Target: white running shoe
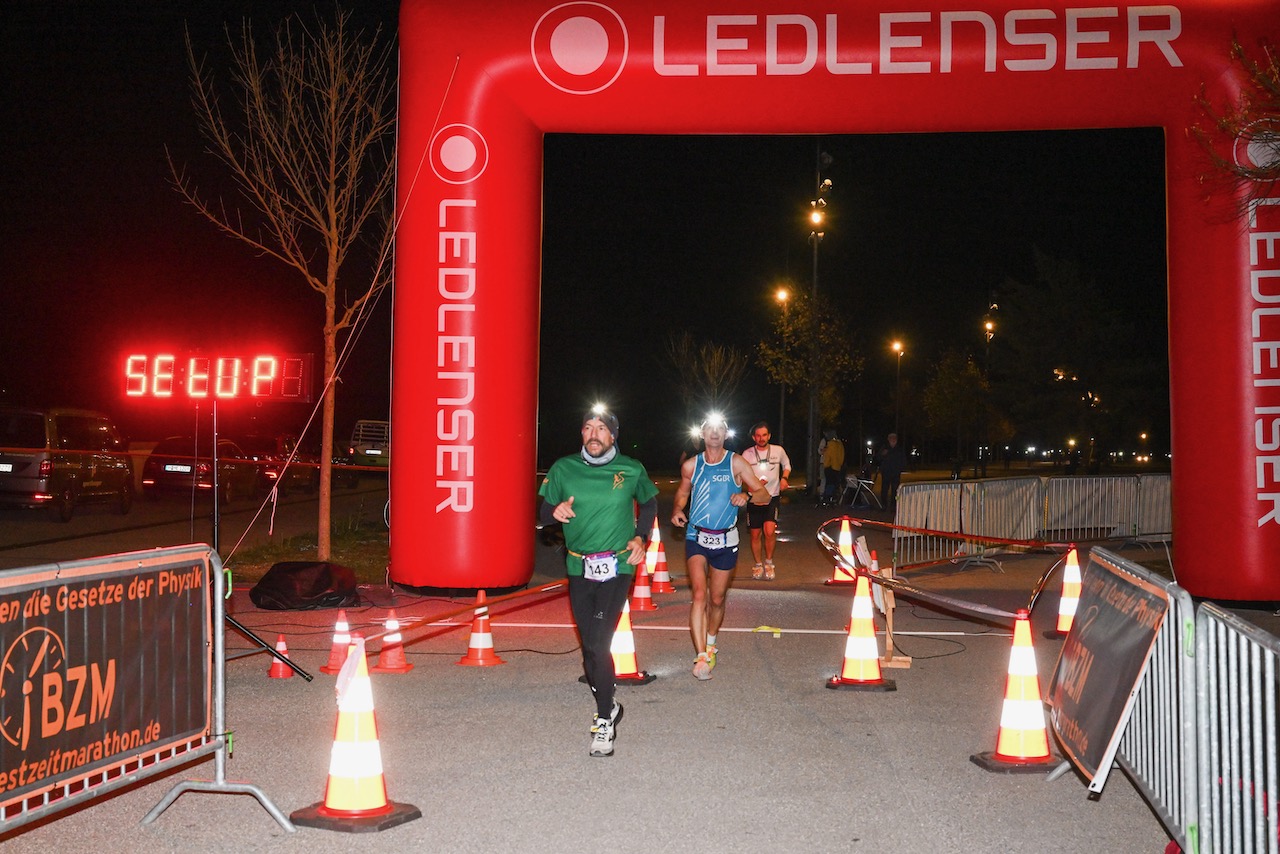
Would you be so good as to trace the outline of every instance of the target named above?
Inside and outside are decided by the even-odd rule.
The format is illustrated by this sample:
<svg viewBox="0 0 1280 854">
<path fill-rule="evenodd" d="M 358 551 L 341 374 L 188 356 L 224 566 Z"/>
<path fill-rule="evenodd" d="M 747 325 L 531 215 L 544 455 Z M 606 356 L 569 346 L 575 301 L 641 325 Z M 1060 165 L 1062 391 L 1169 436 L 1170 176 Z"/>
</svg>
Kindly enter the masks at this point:
<svg viewBox="0 0 1280 854">
<path fill-rule="evenodd" d="M 588 754 L 593 757 L 607 757 L 613 755 L 614 732 L 614 725 L 610 721 L 601 719 L 597 715 L 592 730 L 592 739 Z"/>
</svg>

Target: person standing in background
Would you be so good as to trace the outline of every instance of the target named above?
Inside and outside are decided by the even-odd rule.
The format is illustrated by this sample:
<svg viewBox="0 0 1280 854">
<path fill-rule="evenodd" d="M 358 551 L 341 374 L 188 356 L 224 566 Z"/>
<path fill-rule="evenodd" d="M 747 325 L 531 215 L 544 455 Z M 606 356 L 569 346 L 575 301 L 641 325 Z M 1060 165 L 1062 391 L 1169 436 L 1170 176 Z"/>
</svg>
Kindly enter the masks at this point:
<svg viewBox="0 0 1280 854">
<path fill-rule="evenodd" d="M 823 432 L 826 441 L 822 461 L 825 483 L 822 495 L 822 504 L 833 504 L 838 494 L 837 490 L 843 488 L 845 480 L 844 472 L 845 452 L 843 442 L 838 438 L 834 429 L 829 428 Z"/>
<path fill-rule="evenodd" d="M 881 488 L 880 495 L 882 507 L 886 510 L 892 511 L 895 504 L 897 492 L 907 463 L 905 450 L 898 442 L 898 437 L 896 433 L 890 433 L 887 437 L 887 444 L 881 448 L 879 455 L 879 463 L 881 478 Z"/>
</svg>

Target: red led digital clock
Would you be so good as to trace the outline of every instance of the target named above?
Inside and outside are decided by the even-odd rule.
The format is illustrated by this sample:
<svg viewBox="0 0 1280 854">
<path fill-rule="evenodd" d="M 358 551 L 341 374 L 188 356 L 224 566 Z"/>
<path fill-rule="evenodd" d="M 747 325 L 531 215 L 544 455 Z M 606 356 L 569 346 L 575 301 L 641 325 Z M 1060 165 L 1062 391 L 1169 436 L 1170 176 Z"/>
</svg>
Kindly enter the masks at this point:
<svg viewBox="0 0 1280 854">
<path fill-rule="evenodd" d="M 180 355 L 162 352 L 154 354 L 136 353 L 126 356 L 124 367 L 126 396 L 136 398 L 234 401 L 243 400 L 310 403 L 312 399 L 314 354 L 207 355 L 199 354 Z"/>
</svg>

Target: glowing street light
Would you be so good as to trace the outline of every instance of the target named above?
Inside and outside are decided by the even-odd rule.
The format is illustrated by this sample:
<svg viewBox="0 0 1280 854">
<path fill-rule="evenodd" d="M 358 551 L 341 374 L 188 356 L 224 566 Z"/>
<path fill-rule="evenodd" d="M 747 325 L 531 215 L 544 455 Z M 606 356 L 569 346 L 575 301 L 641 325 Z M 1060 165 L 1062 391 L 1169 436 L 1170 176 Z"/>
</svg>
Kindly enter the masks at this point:
<svg viewBox="0 0 1280 854">
<path fill-rule="evenodd" d="M 811 208 L 809 215 L 810 224 L 816 229 L 822 226 L 825 220 L 825 210 L 827 203 L 824 198 L 819 198 L 810 202 Z M 822 232 L 817 232 L 816 236 L 820 240 L 823 236 Z"/>
<path fill-rule="evenodd" d="M 899 433 L 900 393 L 900 385 L 901 359 L 904 352 L 904 348 L 901 341 L 896 340 L 891 343 L 891 349 L 897 354 L 897 366 L 895 382 L 895 415 L 894 430 L 895 434 L 899 434 L 898 439 L 899 443 L 902 444 L 902 437 Z"/>
<path fill-rule="evenodd" d="M 986 477 L 986 467 L 990 452 L 988 432 L 990 388 L 991 343 L 996 326 L 991 314 L 998 309 L 993 296 L 988 301 L 988 309 L 983 321 L 983 328 L 985 339 L 985 366 L 984 370 L 987 387 L 984 393 L 984 399 L 982 411 L 981 434 L 978 453 L 978 459 L 975 469 L 981 468 L 982 477 Z"/>
</svg>

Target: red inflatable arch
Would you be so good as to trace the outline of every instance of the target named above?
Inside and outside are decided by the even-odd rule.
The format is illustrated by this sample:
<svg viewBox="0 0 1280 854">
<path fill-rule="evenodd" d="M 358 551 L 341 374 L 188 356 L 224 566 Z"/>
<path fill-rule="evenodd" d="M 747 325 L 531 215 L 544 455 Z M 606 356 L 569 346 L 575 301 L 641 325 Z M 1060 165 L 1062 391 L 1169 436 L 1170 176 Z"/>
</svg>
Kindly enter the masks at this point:
<svg viewBox="0 0 1280 854">
<path fill-rule="evenodd" d="M 403 0 L 400 10 L 401 81 L 393 416 L 398 451 L 392 463 L 391 578 L 410 586 L 478 588 L 525 585 L 532 575 L 543 133 L 814 134 L 1162 127 L 1166 140 L 1174 509 L 1180 580 L 1195 596 L 1280 601 L 1280 428 L 1280 205 L 1260 204 L 1247 222 L 1223 215 L 1232 205 L 1204 197 L 1207 160 L 1187 129 L 1202 119 L 1195 99 L 1203 91 L 1220 104 L 1233 100 L 1241 82 L 1228 54 L 1234 37 L 1249 46 L 1278 28 L 1276 0 L 1189 0 L 1172 4 L 1080 5 L 911 0 L 890 4 L 793 0 L 609 0 L 605 2 Z"/>
</svg>

